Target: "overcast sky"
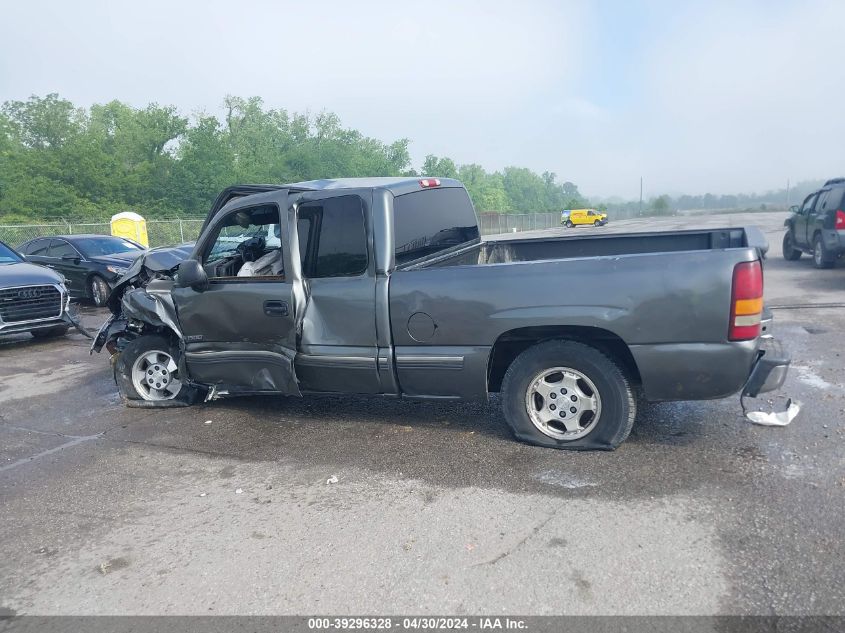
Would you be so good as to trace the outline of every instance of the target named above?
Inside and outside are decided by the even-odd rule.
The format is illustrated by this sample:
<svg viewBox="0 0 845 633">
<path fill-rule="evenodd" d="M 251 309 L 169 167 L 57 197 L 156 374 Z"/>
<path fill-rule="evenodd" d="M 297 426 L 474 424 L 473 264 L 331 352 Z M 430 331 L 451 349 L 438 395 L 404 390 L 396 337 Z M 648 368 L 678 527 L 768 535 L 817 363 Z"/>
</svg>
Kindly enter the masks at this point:
<svg viewBox="0 0 845 633">
<path fill-rule="evenodd" d="M 0 101 L 56 92 L 82 106 L 116 98 L 140 107 L 152 101 L 176 105 L 184 112 L 220 113 L 224 95 L 261 96 L 268 106 L 298 111 L 334 110 L 346 125 L 387 142 L 408 136 L 416 167 L 430 153 L 495 169 L 515 165 L 556 172 L 560 180 L 572 180 L 587 195 L 637 197 L 642 175 L 647 196 L 669 193 L 738 193 L 780 188 L 791 181 L 845 175 L 842 157 L 845 146 L 845 5 L 843 1 L 646 2 L 484 1 L 472 2 L 322 1 L 298 2 L 208 1 L 40 1 L 5 2 L 0 10 Z"/>
</svg>

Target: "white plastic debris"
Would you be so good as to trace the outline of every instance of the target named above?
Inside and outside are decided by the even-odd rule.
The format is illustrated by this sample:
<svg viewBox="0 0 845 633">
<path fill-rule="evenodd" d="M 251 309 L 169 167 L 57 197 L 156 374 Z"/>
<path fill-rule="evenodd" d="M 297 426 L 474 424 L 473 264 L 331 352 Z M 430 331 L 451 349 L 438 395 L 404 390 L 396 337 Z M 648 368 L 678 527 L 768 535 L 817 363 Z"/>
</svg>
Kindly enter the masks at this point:
<svg viewBox="0 0 845 633">
<path fill-rule="evenodd" d="M 242 494 L 243 492 L 244 491 L 240 488 L 239 488 L 234 492 L 237 494 Z"/>
<path fill-rule="evenodd" d="M 784 411 L 767 413 L 763 411 L 751 411 L 746 413 L 746 417 L 753 423 L 766 426 L 787 426 L 798 414 L 802 405 L 801 401 L 794 401 L 791 399 L 787 401 L 787 409 Z"/>
<path fill-rule="evenodd" d="M 207 425 L 208 425 L 212 424 L 212 420 L 207 420 L 203 423 Z"/>
<path fill-rule="evenodd" d="M 327 479 L 326 483 L 327 485 L 334 484 L 338 483 L 339 479 L 336 475 L 332 475 L 331 477 Z"/>
<path fill-rule="evenodd" d="M 201 494 L 198 496 L 203 497 L 207 496 L 207 493 L 199 493 Z"/>
</svg>

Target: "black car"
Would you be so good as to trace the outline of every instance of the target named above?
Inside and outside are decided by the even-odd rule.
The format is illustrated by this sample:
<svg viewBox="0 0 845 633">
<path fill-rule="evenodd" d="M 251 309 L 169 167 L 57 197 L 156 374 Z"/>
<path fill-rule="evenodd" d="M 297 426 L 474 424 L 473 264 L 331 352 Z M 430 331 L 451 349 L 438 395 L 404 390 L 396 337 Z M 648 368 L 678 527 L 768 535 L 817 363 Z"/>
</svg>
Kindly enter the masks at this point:
<svg viewBox="0 0 845 633">
<path fill-rule="evenodd" d="M 792 208 L 793 215 L 785 221 L 786 232 L 783 239 L 783 254 L 786 259 L 792 261 L 799 259 L 804 252 L 812 254 L 814 265 L 818 268 L 831 268 L 845 253 L 845 178 L 836 178 L 827 181 L 821 189 L 807 196 L 801 206 Z"/>
<path fill-rule="evenodd" d="M 66 333 L 71 324 L 67 314 L 68 294 L 62 276 L 56 272 L 44 267 L 28 263 L 16 252 L 4 243 L 0 242 L 0 335 L 13 333 L 30 332 L 35 337 L 61 335 Z"/>
<path fill-rule="evenodd" d="M 103 306 L 114 284 L 124 274 L 135 259 L 145 251 L 144 247 L 133 241 L 124 238 L 107 235 L 66 235 L 38 238 L 21 244 L 18 249 L 28 261 L 50 267 L 64 275 L 70 295 L 75 298 L 91 299 L 97 306 Z"/>
</svg>

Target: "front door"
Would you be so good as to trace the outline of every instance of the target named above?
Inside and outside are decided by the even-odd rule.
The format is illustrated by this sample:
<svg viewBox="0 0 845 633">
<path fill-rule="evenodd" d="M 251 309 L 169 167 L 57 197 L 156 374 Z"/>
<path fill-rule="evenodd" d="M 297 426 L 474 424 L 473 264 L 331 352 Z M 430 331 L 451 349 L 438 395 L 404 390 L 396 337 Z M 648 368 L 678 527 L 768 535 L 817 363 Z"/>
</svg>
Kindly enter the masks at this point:
<svg viewBox="0 0 845 633">
<path fill-rule="evenodd" d="M 800 214 L 795 223 L 796 243 L 801 246 L 807 248 L 811 247 L 810 240 L 812 233 L 807 232 L 810 230 L 809 224 L 814 218 L 813 213 L 818 194 L 812 194 L 805 199 L 800 211 Z"/>
<path fill-rule="evenodd" d="M 288 246 L 287 207 L 287 190 L 282 190 L 245 197 L 230 204 L 206 227 L 195 248 L 194 255 L 206 271 L 209 281 L 206 289 L 174 288 L 173 297 L 186 346 L 186 362 L 190 376 L 196 381 L 216 386 L 220 393 L 299 393 L 293 368 L 296 345 L 294 286 Z"/>
</svg>

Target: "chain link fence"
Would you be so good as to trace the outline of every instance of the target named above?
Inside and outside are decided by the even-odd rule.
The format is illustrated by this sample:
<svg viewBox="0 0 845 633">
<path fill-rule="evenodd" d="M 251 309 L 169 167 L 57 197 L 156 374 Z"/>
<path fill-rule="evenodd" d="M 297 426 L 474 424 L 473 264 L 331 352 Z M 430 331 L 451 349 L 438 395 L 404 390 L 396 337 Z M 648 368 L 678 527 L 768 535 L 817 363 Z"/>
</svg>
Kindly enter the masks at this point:
<svg viewBox="0 0 845 633">
<path fill-rule="evenodd" d="M 57 222 L 56 223 L 34 224 L 0 225 L 0 240 L 14 247 L 34 238 L 54 235 L 81 234 L 110 234 L 110 222 Z M 486 212 L 479 214 L 481 233 L 486 235 L 546 229 L 560 226 L 560 213 L 511 214 Z M 198 219 L 173 219 L 171 220 L 147 220 L 147 229 L 150 247 L 172 245 L 197 240 L 204 220 Z"/>
<path fill-rule="evenodd" d="M 561 212 L 521 214 L 485 212 L 479 214 L 480 227 L 482 235 L 486 235 L 537 230 L 560 227 Z"/>
<path fill-rule="evenodd" d="M 54 235 L 97 234 L 107 235 L 111 233 L 110 222 L 61 222 L 59 223 L 15 225 L 0 225 L 0 240 L 14 247 L 34 238 Z M 193 241 L 197 239 L 204 220 L 200 219 L 175 219 L 171 220 L 146 220 L 149 243 L 151 247 L 171 245 Z"/>
</svg>

